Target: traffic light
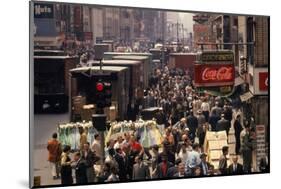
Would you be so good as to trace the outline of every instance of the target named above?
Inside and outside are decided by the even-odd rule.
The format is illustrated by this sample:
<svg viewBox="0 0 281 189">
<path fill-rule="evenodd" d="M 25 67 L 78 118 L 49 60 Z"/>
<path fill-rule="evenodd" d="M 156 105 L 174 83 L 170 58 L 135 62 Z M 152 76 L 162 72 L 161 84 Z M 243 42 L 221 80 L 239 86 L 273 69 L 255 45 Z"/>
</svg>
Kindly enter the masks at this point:
<svg viewBox="0 0 281 189">
<path fill-rule="evenodd" d="M 95 100 L 97 108 L 104 108 L 105 106 L 105 99 L 104 90 L 104 86 L 103 82 L 97 82 L 95 87 L 96 91 L 95 98 L 96 96 L 96 100 Z"/>
<path fill-rule="evenodd" d="M 96 82 L 96 87 L 95 85 L 96 92 L 95 96 L 96 98 L 95 103 L 96 101 L 96 105 L 98 108 L 102 108 L 111 106 L 111 100 L 112 94 L 111 89 L 112 87 L 110 82 L 106 82 L 98 81 L 100 82 Z"/>
</svg>

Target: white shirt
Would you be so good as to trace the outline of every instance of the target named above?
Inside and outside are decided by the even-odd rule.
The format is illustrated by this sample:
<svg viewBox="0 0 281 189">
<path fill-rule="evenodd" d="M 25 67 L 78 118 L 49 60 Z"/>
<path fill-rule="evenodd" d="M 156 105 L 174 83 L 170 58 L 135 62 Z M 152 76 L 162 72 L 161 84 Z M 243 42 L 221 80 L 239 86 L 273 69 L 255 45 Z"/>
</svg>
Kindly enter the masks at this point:
<svg viewBox="0 0 281 189">
<path fill-rule="evenodd" d="M 210 107 L 209 103 L 205 102 L 204 101 L 201 105 L 202 112 L 203 111 L 210 111 Z"/>
<path fill-rule="evenodd" d="M 188 157 L 185 165 L 186 167 L 193 168 L 200 164 L 201 162 L 200 156 L 199 152 L 192 150 L 192 151 L 188 153 Z"/>
<path fill-rule="evenodd" d="M 181 158 L 182 162 L 185 163 L 187 161 L 188 157 L 188 153 L 189 153 L 187 148 L 185 153 L 183 153 L 182 149 L 181 149 L 177 157 L 177 158 Z"/>
<path fill-rule="evenodd" d="M 95 140 L 94 140 L 92 144 L 92 151 L 95 152 L 96 155 L 100 157 L 101 157 L 102 153 L 101 155 L 101 145 L 99 141 Z"/>
<path fill-rule="evenodd" d="M 114 145 L 114 149 L 122 148 L 123 144 L 121 142 L 121 144 L 118 142 L 117 141 Z"/>
</svg>

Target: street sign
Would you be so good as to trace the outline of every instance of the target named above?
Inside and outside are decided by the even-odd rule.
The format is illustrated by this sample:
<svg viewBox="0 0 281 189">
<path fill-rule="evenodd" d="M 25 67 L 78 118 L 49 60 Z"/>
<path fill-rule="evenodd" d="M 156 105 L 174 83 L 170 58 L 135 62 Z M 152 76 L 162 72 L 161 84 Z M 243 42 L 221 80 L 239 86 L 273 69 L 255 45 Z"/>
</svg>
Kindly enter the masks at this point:
<svg viewBox="0 0 281 189">
<path fill-rule="evenodd" d="M 54 6 L 53 4 L 43 3 L 34 3 L 34 18 L 54 18 Z"/>
<path fill-rule="evenodd" d="M 193 21 L 198 22 L 196 23 L 202 24 L 208 21 L 209 17 L 207 14 L 198 14 L 194 16 L 193 17 Z"/>
<path fill-rule="evenodd" d="M 109 48 L 109 44 L 95 44 L 94 47 L 95 55 L 94 59 L 97 60 L 102 60 L 104 55 L 104 52 L 107 52 Z"/>
<path fill-rule="evenodd" d="M 256 149 L 256 167 L 259 172 L 259 166 L 261 159 L 266 157 L 266 153 L 265 148 L 266 148 L 265 139 L 265 126 L 263 125 L 256 125 L 256 140 L 257 144 Z"/>
<path fill-rule="evenodd" d="M 262 91 L 267 91 L 268 89 L 268 72 L 259 72 L 259 90 Z"/>
</svg>

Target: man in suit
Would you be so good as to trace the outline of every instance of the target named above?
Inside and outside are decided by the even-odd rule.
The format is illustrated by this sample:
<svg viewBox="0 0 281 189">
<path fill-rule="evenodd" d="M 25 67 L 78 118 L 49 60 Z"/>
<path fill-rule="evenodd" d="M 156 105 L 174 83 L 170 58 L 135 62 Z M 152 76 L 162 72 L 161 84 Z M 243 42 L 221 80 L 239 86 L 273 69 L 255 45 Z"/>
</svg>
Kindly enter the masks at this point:
<svg viewBox="0 0 281 189">
<path fill-rule="evenodd" d="M 222 118 L 218 121 L 217 126 L 217 131 L 226 131 L 227 134 L 227 136 L 231 125 L 229 121 L 224 118 L 224 114 L 222 114 L 221 117 Z"/>
<path fill-rule="evenodd" d="M 175 174 L 178 173 L 178 165 L 183 162 L 182 161 L 179 157 L 175 162 L 175 166 L 169 168 L 167 172 L 167 177 L 171 178 L 174 177 Z"/>
<path fill-rule="evenodd" d="M 149 170 L 148 165 L 141 161 L 143 160 L 142 156 L 136 156 L 135 158 L 135 162 L 136 162 L 133 167 L 133 174 L 132 179 L 135 180 L 140 180 L 151 179 Z"/>
<path fill-rule="evenodd" d="M 75 165 L 74 167 L 75 171 L 76 183 L 79 184 L 83 184 L 88 183 L 87 178 L 87 167 L 85 162 L 82 158 L 80 152 L 76 152 L 74 156 Z"/>
<path fill-rule="evenodd" d="M 211 130 L 213 131 L 217 131 L 217 126 L 218 120 L 221 118 L 215 114 L 217 113 L 211 113 L 211 114 L 208 121 L 211 126 Z"/>
<path fill-rule="evenodd" d="M 181 138 L 181 140 L 178 144 L 176 149 L 176 153 L 178 154 L 182 148 L 183 144 L 185 144 L 185 146 L 189 146 L 190 144 L 190 142 L 188 136 L 189 135 L 183 134 Z"/>
<path fill-rule="evenodd" d="M 117 146 L 116 149 L 115 149 L 117 153 L 115 155 L 115 157 L 114 157 L 117 163 L 118 167 L 118 173 L 120 181 L 126 181 L 127 179 L 127 167 L 128 163 L 125 157 L 125 153 L 121 150 L 120 146 Z"/>
<path fill-rule="evenodd" d="M 206 153 L 202 153 L 200 156 L 201 162 L 199 165 L 199 166 L 201 170 L 201 176 L 205 176 L 209 175 L 209 172 L 210 164 L 211 163 L 207 162 L 207 155 Z"/>
<path fill-rule="evenodd" d="M 203 115 L 201 110 L 198 110 L 198 114 L 197 116 L 198 120 L 198 124 L 197 135 L 199 139 L 199 143 L 200 147 L 202 147 L 204 142 L 205 136 L 205 129 L 204 129 L 206 121 L 205 118 L 205 116 Z"/>
<path fill-rule="evenodd" d="M 81 151 L 82 159 L 85 160 L 86 166 L 87 177 L 88 183 L 94 182 L 95 180 L 95 171 L 93 165 L 94 167 L 95 162 L 99 160 L 100 158 L 96 156 L 94 152 L 90 149 L 90 144 L 88 141 L 84 146 L 83 150 Z"/>
<path fill-rule="evenodd" d="M 231 122 L 233 115 L 232 117 L 233 113 L 232 108 L 231 106 L 227 104 L 227 105 L 224 106 L 223 111 L 223 112 L 225 119 L 229 121 L 230 122 Z"/>
<path fill-rule="evenodd" d="M 163 151 L 159 154 L 162 159 L 162 156 L 167 156 L 167 161 L 173 164 L 175 163 L 175 153 L 173 152 L 172 145 L 169 145 L 171 144 L 167 141 L 164 141 L 163 144 Z"/>
<path fill-rule="evenodd" d="M 233 175 L 242 174 L 244 173 L 243 168 L 243 166 L 239 163 L 238 162 L 238 156 L 236 155 L 232 157 L 232 162 L 234 163 L 230 164 L 230 165 L 228 169 L 229 174 Z"/>
<path fill-rule="evenodd" d="M 229 150 L 228 146 L 223 146 L 222 150 L 222 154 L 219 160 L 219 170 L 222 175 L 226 175 L 228 173 L 227 168 L 228 168 L 227 163 L 227 156 L 229 152 Z"/>
<path fill-rule="evenodd" d="M 190 139 L 192 141 L 194 141 L 195 137 L 195 134 L 198 127 L 198 119 L 194 116 L 193 111 L 190 111 L 190 114 L 187 118 L 187 124 L 190 131 L 191 136 Z"/>
<path fill-rule="evenodd" d="M 243 168 L 245 173 L 251 173 L 252 163 L 252 151 L 254 147 L 254 143 L 255 144 L 252 136 L 251 135 L 251 129 L 249 124 L 245 124 L 245 128 L 244 129 L 241 133 L 240 136 L 241 146 L 240 151 L 241 149 L 241 153 L 243 160 Z"/>
<path fill-rule="evenodd" d="M 216 100 L 215 105 L 211 110 L 211 114 L 214 114 L 219 117 L 220 116 L 221 116 L 222 111 L 223 111 L 221 107 L 219 106 L 219 102 L 217 101 Z"/>
<path fill-rule="evenodd" d="M 161 163 L 162 160 L 161 159 L 160 152 L 159 154 L 159 149 L 158 145 L 154 145 L 153 147 L 152 145 L 152 170 L 154 171 L 159 163 Z"/>
<path fill-rule="evenodd" d="M 165 178 L 169 177 L 167 176 L 168 170 L 170 167 L 173 167 L 173 164 L 172 163 L 168 161 L 167 155 L 163 154 L 162 155 L 162 162 L 157 165 L 155 172 L 153 175 L 155 176 L 155 178 Z"/>
<path fill-rule="evenodd" d="M 235 149 L 236 154 L 240 154 L 241 141 L 240 140 L 240 135 L 243 129 L 242 125 L 241 124 L 241 116 L 239 115 L 237 115 L 235 120 L 234 123 L 235 139 L 236 142 Z"/>
<path fill-rule="evenodd" d="M 179 178 L 186 177 L 188 176 L 186 172 L 185 171 L 185 166 L 183 162 L 179 163 L 179 164 L 177 168 L 177 172 L 176 175 L 175 173 L 173 177 L 175 178 Z"/>
</svg>

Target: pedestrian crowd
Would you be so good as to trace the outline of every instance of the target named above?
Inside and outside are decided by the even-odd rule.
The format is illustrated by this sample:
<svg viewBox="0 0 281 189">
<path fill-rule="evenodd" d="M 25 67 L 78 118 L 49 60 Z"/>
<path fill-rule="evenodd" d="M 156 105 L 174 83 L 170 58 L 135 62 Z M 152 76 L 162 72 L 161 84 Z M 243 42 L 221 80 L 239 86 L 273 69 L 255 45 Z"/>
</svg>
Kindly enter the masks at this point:
<svg viewBox="0 0 281 189">
<path fill-rule="evenodd" d="M 215 97 L 195 92 L 192 80 L 192 75 L 190 72 L 181 70 L 171 70 L 166 67 L 163 69 L 156 69 L 150 80 L 149 88 L 146 89 L 144 96 L 136 99 L 134 107 L 136 107 L 134 117 L 139 116 L 142 108 L 159 107 L 160 111 L 156 113 L 155 118 L 158 125 L 164 127 L 163 140 L 161 145 L 155 145 L 148 149 L 143 147 L 139 141 L 140 137 L 135 132 L 131 133 L 127 132 L 115 139 L 111 139 L 106 145 L 104 159 L 100 135 L 96 133 L 94 142 L 91 144 L 87 142 L 87 135 L 81 130 L 80 150 L 72 154 L 70 146 L 61 147 L 55 132 L 52 138 L 48 143 L 49 159 L 52 170 L 52 175 L 55 180 L 60 178 L 63 185 L 73 184 L 73 172 L 74 172 L 75 183 L 109 182 L 139 180 L 204 176 L 250 173 L 252 168 L 252 152 L 254 148 L 254 137 L 252 129 L 249 124 L 243 124 L 240 115 L 234 117 L 234 108 L 229 100 L 219 97 Z M 208 131 L 224 131 L 228 134 L 233 121 L 236 142 L 235 153 L 228 164 L 228 159 L 229 149 L 227 145 L 222 148 L 222 154 L 219 161 L 219 165 L 217 170 L 208 160 L 208 154 L 204 153 L 203 147 L 206 133 Z M 243 164 L 238 163 L 239 155 L 241 155 L 243 160 Z"/>
</svg>

